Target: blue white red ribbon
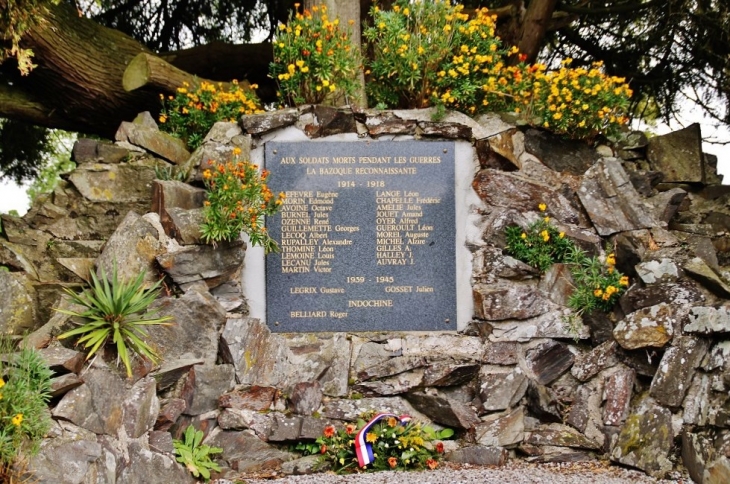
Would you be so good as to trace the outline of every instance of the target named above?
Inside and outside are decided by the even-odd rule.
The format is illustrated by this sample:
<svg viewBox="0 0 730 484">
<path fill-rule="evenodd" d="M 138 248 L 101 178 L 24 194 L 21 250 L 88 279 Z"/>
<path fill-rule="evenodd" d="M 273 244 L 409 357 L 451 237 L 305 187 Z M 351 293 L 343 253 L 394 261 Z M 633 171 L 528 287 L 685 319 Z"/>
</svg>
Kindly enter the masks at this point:
<svg viewBox="0 0 730 484">
<path fill-rule="evenodd" d="M 372 444 L 366 441 L 367 435 L 372 427 L 383 418 L 395 417 L 399 420 L 400 424 L 405 424 L 411 420 L 410 416 L 405 415 L 398 417 L 397 415 L 390 413 L 381 413 L 374 416 L 358 433 L 355 440 L 355 449 L 358 461 L 360 467 L 364 467 L 369 464 L 373 463 L 375 458 L 373 452 Z"/>
</svg>

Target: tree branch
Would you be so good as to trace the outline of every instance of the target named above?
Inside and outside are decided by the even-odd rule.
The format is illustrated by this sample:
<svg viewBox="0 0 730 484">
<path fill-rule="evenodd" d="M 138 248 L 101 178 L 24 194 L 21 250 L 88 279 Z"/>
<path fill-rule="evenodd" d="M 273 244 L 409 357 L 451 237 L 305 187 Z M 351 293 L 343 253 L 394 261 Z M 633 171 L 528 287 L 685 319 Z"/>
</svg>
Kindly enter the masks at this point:
<svg viewBox="0 0 730 484">
<path fill-rule="evenodd" d="M 608 7 L 599 8 L 581 7 L 566 5 L 561 1 L 558 9 L 565 12 L 580 15 L 595 15 L 618 14 L 628 13 L 651 7 L 665 3 L 665 1 L 655 0 L 651 0 L 647 2 L 629 3 L 624 3 Z"/>
</svg>

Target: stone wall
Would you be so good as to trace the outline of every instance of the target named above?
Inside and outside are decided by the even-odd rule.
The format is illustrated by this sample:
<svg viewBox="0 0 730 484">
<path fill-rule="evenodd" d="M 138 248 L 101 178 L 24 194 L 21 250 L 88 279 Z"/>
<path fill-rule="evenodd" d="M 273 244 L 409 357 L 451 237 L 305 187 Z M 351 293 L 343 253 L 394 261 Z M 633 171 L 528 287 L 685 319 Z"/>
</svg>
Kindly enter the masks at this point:
<svg viewBox="0 0 730 484">
<path fill-rule="evenodd" d="M 699 126 L 651 139 L 633 132 L 623 142 L 591 148 L 532 129 L 522 129 L 494 115 L 473 119 L 454 112 L 435 123 L 429 111 L 357 111 L 316 106 L 245 117 L 238 123 L 218 123 L 195 154 L 186 154 L 176 141 L 157 131 L 153 120 L 146 115 L 121 127 L 116 144 L 80 139 L 73 152 L 79 167 L 21 220 L 3 215 L 0 261 L 10 272 L 0 272 L 0 325 L 14 335 L 32 331 L 26 340 L 40 349 L 54 370 L 53 429 L 28 467 L 42 483 L 192 482 L 186 471 L 173 461 L 171 441 L 190 423 L 205 431 L 209 444 L 223 447 L 223 477 L 267 468 L 300 473 L 312 465 L 285 450 L 285 444 L 318 437 L 326 424 L 342 425 L 368 410 L 408 413 L 421 420 L 457 429 L 458 440 L 447 442 L 448 460 L 499 465 L 510 459 L 555 462 L 604 458 L 660 476 L 684 465 L 695 482 L 726 482 L 730 471 L 730 435 L 728 414 L 730 298 L 730 187 L 721 185 L 712 156 L 701 153 Z M 235 146 L 251 157 L 277 131 L 285 128 L 317 139 L 352 133 L 367 139 L 458 139 L 473 145 L 474 173 L 465 244 L 471 254 L 473 315 L 463 331 L 434 334 L 385 332 L 370 333 L 274 334 L 251 314 L 242 287 L 245 244 L 202 245 L 198 230 L 204 193 L 200 188 L 200 161 L 227 159 Z M 82 355 L 52 338 L 72 323 L 49 308 L 68 305 L 60 296 L 63 287 L 82 288 L 91 270 L 110 269 L 114 260 L 126 277 L 146 270 L 150 281 L 164 276 L 166 292 L 155 304 L 162 314 L 173 315 L 176 326 L 150 328 L 150 341 L 163 357 L 159 369 L 138 361 L 132 380 L 125 380 L 110 353 L 84 367 Z M 503 253 L 505 226 L 526 225 L 540 216 L 537 204 L 546 203 L 557 226 L 587 251 L 601 256 L 607 243 L 614 244 L 619 269 L 631 277 L 631 286 L 611 314 L 593 313 L 569 329 L 564 322 L 571 283 L 568 269 L 557 263 L 544 275 Z M 155 173 L 179 174 L 187 182 L 155 180 Z"/>
</svg>

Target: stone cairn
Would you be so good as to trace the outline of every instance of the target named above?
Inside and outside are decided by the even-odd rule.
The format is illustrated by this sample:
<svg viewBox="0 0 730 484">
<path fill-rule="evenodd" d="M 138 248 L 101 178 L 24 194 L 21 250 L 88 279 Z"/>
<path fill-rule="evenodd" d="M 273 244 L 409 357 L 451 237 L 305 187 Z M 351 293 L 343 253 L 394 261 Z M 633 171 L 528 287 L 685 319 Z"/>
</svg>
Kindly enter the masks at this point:
<svg viewBox="0 0 730 484">
<path fill-rule="evenodd" d="M 159 131 L 148 113 L 120 126 L 115 143 L 80 139 L 72 152 L 78 166 L 50 195 L 39 197 L 24 218 L 2 215 L 0 270 L 0 324 L 4 333 L 28 335 L 24 341 L 38 348 L 55 373 L 51 406 L 54 426 L 27 468 L 39 483 L 186 483 L 194 480 L 174 459 L 172 443 L 190 423 L 205 432 L 207 444 L 222 447 L 220 478 L 266 470 L 287 473 L 311 472 L 314 457 L 302 458 L 286 450 L 288 444 L 318 437 L 328 423 L 341 426 L 369 410 L 407 413 L 424 422 L 457 430 L 458 440 L 447 442 L 447 460 L 465 463 L 503 465 L 509 458 L 548 463 L 606 458 L 661 478 L 682 465 L 695 482 L 730 483 L 730 272 L 730 190 L 716 174 L 716 157 L 702 153 L 699 125 L 652 139 L 633 132 L 621 143 L 590 148 L 585 143 L 564 141 L 539 130 L 520 128 L 494 115 L 472 119 L 454 112 L 434 123 L 429 111 L 377 111 L 309 106 L 242 118 L 239 123 L 218 123 L 192 155 L 175 139 Z M 241 243 L 205 245 L 197 232 L 202 215 L 201 160 L 227 160 L 235 146 L 246 156 L 262 144 L 261 135 L 283 128 L 300 130 L 313 139 L 347 132 L 370 138 L 387 137 L 457 139 L 474 145 L 474 188 L 482 203 L 471 207 L 467 244 L 472 253 L 473 320 L 464 333 L 427 334 L 387 332 L 369 333 L 272 334 L 262 322 L 249 317 L 240 282 L 245 246 Z M 66 340 L 63 347 L 53 336 L 70 327 L 69 317 L 51 308 L 68 306 L 62 288 L 83 289 L 91 271 L 111 268 L 115 260 L 123 278 L 145 271 L 149 282 L 164 277 L 167 291 L 154 305 L 176 321 L 173 327 L 151 327 L 149 341 L 162 356 L 160 368 L 137 362 L 134 378 L 126 380 L 111 357 L 96 357 L 90 365 Z M 582 322 L 569 329 L 564 320 L 571 283 L 568 268 L 558 263 L 543 275 L 503 253 L 505 226 L 534 221 L 541 201 L 560 228 L 590 254 L 604 253 L 606 242 L 614 246 L 619 270 L 631 277 L 631 286 L 612 313 L 585 314 Z M 155 179 L 171 171 L 185 175 L 185 182 Z"/>
</svg>

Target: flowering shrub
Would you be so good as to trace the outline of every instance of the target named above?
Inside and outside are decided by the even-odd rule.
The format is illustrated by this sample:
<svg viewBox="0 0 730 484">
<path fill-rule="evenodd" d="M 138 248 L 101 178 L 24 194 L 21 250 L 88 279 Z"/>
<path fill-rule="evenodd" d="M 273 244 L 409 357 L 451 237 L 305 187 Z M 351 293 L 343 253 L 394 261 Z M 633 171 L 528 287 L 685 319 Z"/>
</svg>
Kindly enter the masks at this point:
<svg viewBox="0 0 730 484">
<path fill-rule="evenodd" d="M 490 111 L 511 111 L 523 114 L 526 122 L 575 138 L 591 138 L 604 133 L 612 134 L 629 119 L 625 116 L 631 92 L 624 79 L 605 75 L 599 62 L 590 68 L 569 68 L 571 60 L 566 58 L 559 70 L 549 71 L 544 64 L 527 65 L 516 47 L 508 47 L 495 35 L 496 17 L 485 8 L 476 10 L 472 18 L 462 13 L 462 5 L 451 6 L 446 0 L 422 1 L 397 0 L 390 11 L 383 11 L 376 6 L 372 8 L 373 25 L 363 32 L 373 56 L 366 72 L 368 79 L 367 90 L 372 103 L 391 108 L 419 108 L 435 105 L 474 114 Z M 516 56 L 517 64 L 511 65 L 509 56 Z"/>
<path fill-rule="evenodd" d="M 569 298 L 568 305 L 579 314 L 597 309 L 608 312 L 612 309 L 618 299 L 629 285 L 629 278 L 620 273 L 615 267 L 615 253 L 609 253 L 603 262 L 597 257 L 588 258 L 584 256 L 581 260 L 576 262 L 571 270 L 575 285 L 575 289 Z"/>
<path fill-rule="evenodd" d="M 629 279 L 615 268 L 616 261 L 613 253 L 608 254 L 603 262 L 597 257 L 590 257 L 571 240 L 550 223 L 550 217 L 546 215 L 525 229 L 515 226 L 505 228 L 506 241 L 505 252 L 543 272 L 550 268 L 553 263 L 561 262 L 569 265 L 574 284 L 574 288 L 567 305 L 579 315 L 597 309 L 604 311 L 610 311 L 629 284 Z M 547 211 L 547 206 L 542 202 L 537 208 L 543 213 Z"/>
<path fill-rule="evenodd" d="M 204 222 L 201 227 L 202 238 L 207 242 L 229 241 L 237 239 L 242 231 L 247 233 L 252 245 L 262 245 L 267 253 L 278 250 L 278 245 L 269 235 L 264 224 L 264 216 L 277 214 L 286 197 L 282 191 L 276 198 L 266 184 L 269 172 L 264 169 L 260 174 L 258 165 L 239 160 L 240 148 L 233 148 L 233 161 L 215 165 L 212 161 L 208 161 L 208 168 L 203 171 L 203 179 L 209 195 L 204 203 Z"/>
<path fill-rule="evenodd" d="M 162 108 L 159 119 L 161 129 L 183 140 L 189 148 L 193 150 L 197 148 L 215 123 L 221 121 L 228 121 L 235 122 L 240 116 L 262 112 L 259 108 L 259 101 L 254 92 L 245 90 L 234 80 L 227 89 L 221 82 L 216 85 L 203 81 L 197 86 L 191 87 L 188 83 L 184 83 L 182 87 L 178 88 L 175 96 L 170 95 L 166 98 L 161 93 Z M 255 90 L 258 86 L 252 84 L 251 88 Z"/>
<path fill-rule="evenodd" d="M 0 344 L 0 482 L 12 482 L 12 465 L 23 452 L 33 455 L 38 449 L 39 444 L 52 425 L 47 405 L 50 398 L 50 380 L 52 372 L 35 349 L 25 347 L 16 353 L 9 339 L 3 337 Z"/>
<path fill-rule="evenodd" d="M 449 428 L 437 432 L 433 428 L 411 420 L 401 422 L 393 416 L 381 419 L 367 430 L 364 439 L 372 446 L 373 461 L 361 470 L 366 471 L 435 469 L 444 451 L 443 443 L 437 440 L 450 438 L 454 432 Z M 355 442 L 357 433 L 368 424 L 362 418 L 357 424 L 349 423 L 341 431 L 330 425 L 326 427 L 322 436 L 316 440 L 320 457 L 320 461 L 330 463 L 334 471 L 341 474 L 361 471 L 356 453 Z"/>
<path fill-rule="evenodd" d="M 516 226 L 507 227 L 505 231 L 506 239 L 506 253 L 536 268 L 541 272 L 545 272 L 554 262 L 565 262 L 569 254 L 574 253 L 576 247 L 572 240 L 566 238 L 564 232 L 559 232 L 555 226 L 550 223 L 550 217 L 546 215 L 539 220 L 530 224 L 526 230 Z M 544 212 L 548 207 L 544 204 L 539 204 L 540 212 Z"/>
<path fill-rule="evenodd" d="M 311 11 L 306 9 L 301 13 L 290 14 L 287 25 L 281 24 L 274 45 L 274 61 L 270 66 L 270 74 L 279 85 L 279 98 L 283 104 L 296 105 L 307 103 L 320 103 L 335 95 L 353 96 L 358 86 L 357 78 L 361 65 L 359 52 L 353 50 L 350 44 L 350 28 L 343 28 L 340 24 L 339 17 L 330 22 L 327 15 L 327 6 L 312 6 Z M 298 10 L 300 4 L 294 4 Z"/>
</svg>

